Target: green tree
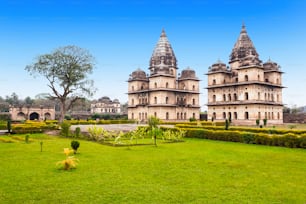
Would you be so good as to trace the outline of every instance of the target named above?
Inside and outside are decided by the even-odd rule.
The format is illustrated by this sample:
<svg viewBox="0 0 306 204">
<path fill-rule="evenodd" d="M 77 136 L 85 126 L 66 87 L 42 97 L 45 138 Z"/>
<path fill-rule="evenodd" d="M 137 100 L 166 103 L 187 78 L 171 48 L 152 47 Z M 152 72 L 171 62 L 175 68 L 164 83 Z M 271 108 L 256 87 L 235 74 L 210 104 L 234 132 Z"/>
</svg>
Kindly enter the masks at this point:
<svg viewBox="0 0 306 204">
<path fill-rule="evenodd" d="M 158 128 L 158 124 L 159 126 L 160 121 L 157 117 L 151 116 L 150 118 L 149 116 L 148 123 L 149 127 L 152 132 L 153 132 L 154 136 L 154 142 L 155 146 L 157 146 L 156 139 L 156 131 Z"/>
<path fill-rule="evenodd" d="M 93 87 L 93 81 L 88 79 L 88 75 L 92 73 L 94 65 L 94 59 L 92 55 L 86 50 L 76 46 L 66 46 L 64 47 L 60 47 L 50 54 L 46 54 L 38 56 L 34 63 L 30 65 L 26 66 L 25 70 L 27 70 L 32 76 L 40 75 L 46 78 L 48 82 L 48 86 L 52 91 L 52 93 L 48 95 L 50 99 L 58 100 L 60 104 L 60 117 L 59 122 L 62 122 L 66 113 L 76 101 L 87 96 L 92 96 L 95 91 Z"/>
</svg>

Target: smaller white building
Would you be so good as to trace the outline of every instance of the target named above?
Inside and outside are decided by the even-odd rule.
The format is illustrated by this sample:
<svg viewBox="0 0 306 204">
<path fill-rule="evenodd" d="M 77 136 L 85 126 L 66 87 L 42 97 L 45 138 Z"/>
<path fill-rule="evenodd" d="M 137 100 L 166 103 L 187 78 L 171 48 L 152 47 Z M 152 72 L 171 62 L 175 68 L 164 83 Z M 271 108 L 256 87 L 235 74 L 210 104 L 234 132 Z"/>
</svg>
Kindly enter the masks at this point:
<svg viewBox="0 0 306 204">
<path fill-rule="evenodd" d="M 94 114 L 117 114 L 121 113 L 121 107 L 120 103 L 118 99 L 114 99 L 113 102 L 109 97 L 105 96 L 101 98 L 96 102 L 91 104 L 91 113 Z"/>
</svg>

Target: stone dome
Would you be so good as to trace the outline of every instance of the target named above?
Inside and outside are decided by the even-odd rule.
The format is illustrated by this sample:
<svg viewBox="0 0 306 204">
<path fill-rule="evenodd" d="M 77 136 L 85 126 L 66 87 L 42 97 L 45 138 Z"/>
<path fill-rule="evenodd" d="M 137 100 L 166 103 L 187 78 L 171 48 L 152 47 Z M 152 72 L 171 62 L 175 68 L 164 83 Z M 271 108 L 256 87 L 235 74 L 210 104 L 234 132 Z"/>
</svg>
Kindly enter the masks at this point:
<svg viewBox="0 0 306 204">
<path fill-rule="evenodd" d="M 188 67 L 189 68 L 187 68 L 183 70 L 182 70 L 181 74 L 180 79 L 193 78 L 197 78 L 194 70 Z"/>
<path fill-rule="evenodd" d="M 142 70 L 139 68 L 133 72 L 132 73 L 130 76 L 130 80 L 146 80 L 147 78 L 146 73 Z"/>
<path fill-rule="evenodd" d="M 98 102 L 102 102 L 107 103 L 112 102 L 110 98 L 106 96 L 104 96 L 98 100 L 100 101 Z"/>
<path fill-rule="evenodd" d="M 220 60 L 219 60 L 211 66 L 209 72 L 214 72 L 223 71 L 227 71 L 227 68 L 225 63 L 224 63 Z"/>
<path fill-rule="evenodd" d="M 279 67 L 281 67 L 275 62 L 271 61 L 271 60 L 270 58 L 267 62 L 263 63 L 264 70 L 274 70 L 279 71 Z"/>
</svg>

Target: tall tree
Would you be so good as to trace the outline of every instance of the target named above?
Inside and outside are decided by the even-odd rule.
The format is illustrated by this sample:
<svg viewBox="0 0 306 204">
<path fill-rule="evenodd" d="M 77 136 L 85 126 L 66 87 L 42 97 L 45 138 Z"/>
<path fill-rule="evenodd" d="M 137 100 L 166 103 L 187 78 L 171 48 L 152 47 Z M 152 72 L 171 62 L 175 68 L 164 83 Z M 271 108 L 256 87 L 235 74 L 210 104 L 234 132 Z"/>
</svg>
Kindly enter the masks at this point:
<svg viewBox="0 0 306 204">
<path fill-rule="evenodd" d="M 92 73 L 94 65 L 94 59 L 92 55 L 86 50 L 76 46 L 67 46 L 56 49 L 52 54 L 46 54 L 38 56 L 34 63 L 25 67 L 26 70 L 33 76 L 40 75 L 44 76 L 48 81 L 48 85 L 52 91 L 49 97 L 52 99 L 57 99 L 60 103 L 61 108 L 60 111 L 60 117 L 59 121 L 62 122 L 64 118 L 66 111 L 70 109 L 73 104 L 78 100 L 87 96 L 92 96 L 96 90 L 93 86 L 93 81 L 88 79 L 88 75 Z"/>
</svg>

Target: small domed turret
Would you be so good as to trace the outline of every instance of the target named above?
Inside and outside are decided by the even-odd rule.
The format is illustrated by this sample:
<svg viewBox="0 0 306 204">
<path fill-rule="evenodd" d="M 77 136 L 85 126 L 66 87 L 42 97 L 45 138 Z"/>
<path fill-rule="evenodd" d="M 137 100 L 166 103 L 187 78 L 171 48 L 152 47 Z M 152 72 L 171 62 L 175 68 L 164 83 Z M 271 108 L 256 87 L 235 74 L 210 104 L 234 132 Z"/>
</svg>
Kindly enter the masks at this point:
<svg viewBox="0 0 306 204">
<path fill-rule="evenodd" d="M 142 70 L 139 68 L 135 71 L 131 73 L 133 74 L 130 75 L 130 79 L 128 80 L 146 80 L 147 78 L 146 73 Z"/>
<path fill-rule="evenodd" d="M 279 71 L 279 65 L 275 62 L 273 62 L 270 58 L 268 61 L 263 64 L 264 70 L 267 70 L 265 71 L 270 70 L 275 70 Z"/>
<path fill-rule="evenodd" d="M 227 71 L 227 68 L 225 63 L 224 63 L 220 60 L 219 60 L 211 66 L 209 72 L 214 72 L 223 71 Z"/>
<path fill-rule="evenodd" d="M 183 70 L 182 70 L 181 74 L 180 79 L 197 79 L 196 75 L 194 70 L 188 67 L 189 68 L 187 68 Z"/>
</svg>

